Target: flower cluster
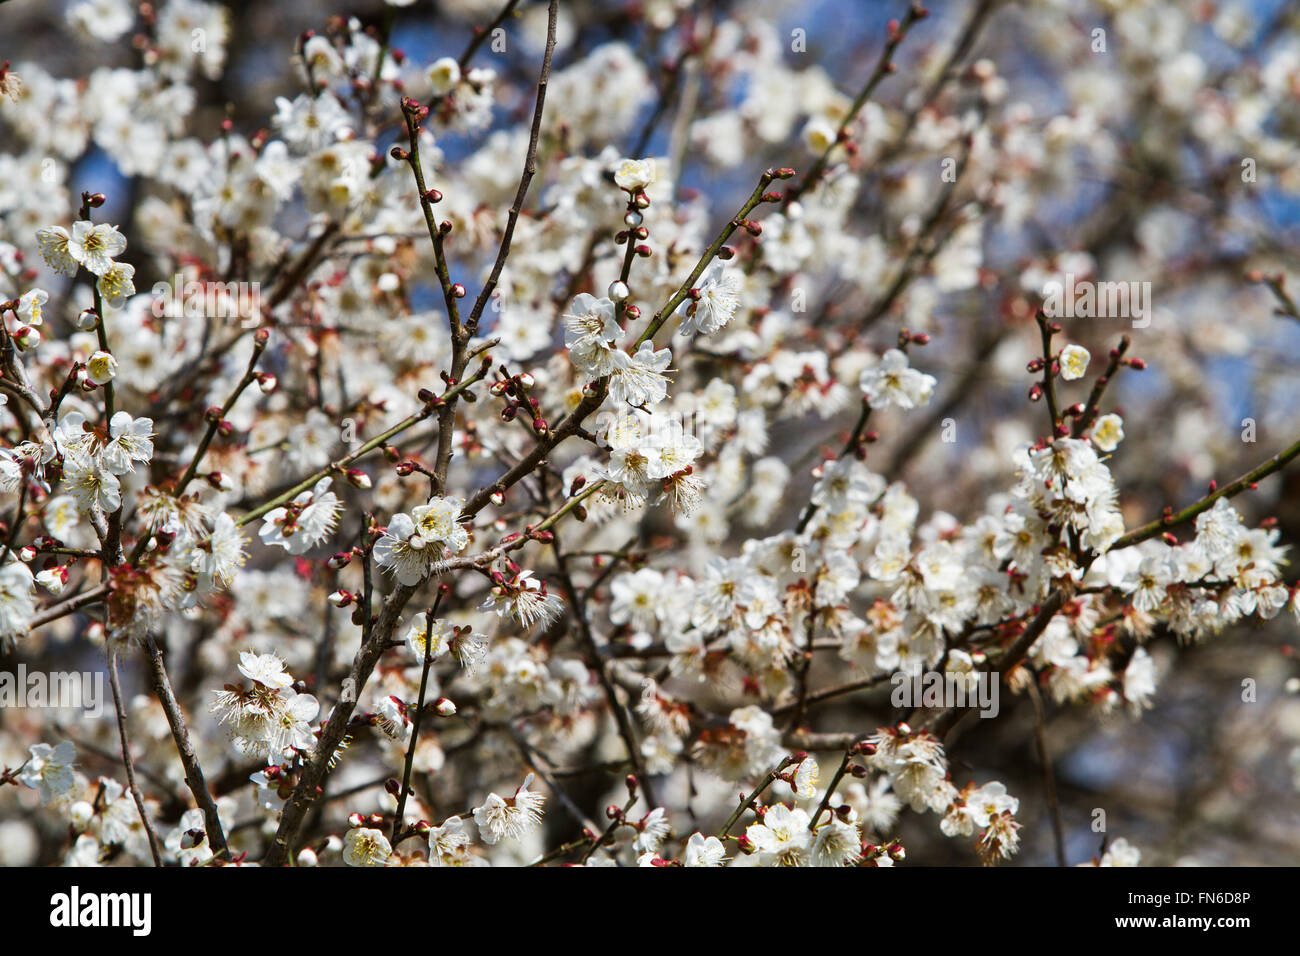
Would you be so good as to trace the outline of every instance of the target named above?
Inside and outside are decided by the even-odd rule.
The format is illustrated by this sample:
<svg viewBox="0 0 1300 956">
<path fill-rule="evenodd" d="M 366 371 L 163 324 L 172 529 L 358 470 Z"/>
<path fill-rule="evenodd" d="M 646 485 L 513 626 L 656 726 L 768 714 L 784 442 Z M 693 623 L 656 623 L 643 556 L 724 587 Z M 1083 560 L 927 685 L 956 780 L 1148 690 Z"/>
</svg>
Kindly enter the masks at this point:
<svg viewBox="0 0 1300 956">
<path fill-rule="evenodd" d="M 1060 28 L 1059 4 L 970 4 L 969 18 L 897 0 L 888 26 L 863 17 L 832 25 L 876 64 L 864 90 L 841 64 L 803 55 L 765 3 L 437 4 L 437 36 L 464 36 L 462 56 L 430 47 L 425 13 L 393 0 L 383 24 L 286 8 L 260 12 L 298 39 L 280 71 L 252 11 L 199 0 L 73 0 L 45 57 L 0 68 L 0 650 L 35 670 L 94 655 L 112 679 L 114 722 L 51 720 L 30 708 L 0 742 L 0 859 L 223 865 L 895 866 L 914 859 L 1082 863 L 1051 826 L 1075 828 L 1104 789 L 1114 805 L 1132 796 L 1097 768 L 1120 758 L 1157 770 L 1213 752 L 1224 785 L 1187 798 L 1243 834 L 1255 823 L 1242 781 L 1274 794 L 1279 760 L 1300 768 L 1295 662 L 1279 651 L 1300 613 L 1290 549 L 1300 536 L 1292 463 L 1297 457 L 1295 274 L 1272 219 L 1300 189 L 1300 47 L 1239 2 L 1071 1 L 1071 23 L 1105 22 L 1110 52 Z M 1196 700 L 1214 745 L 1156 746 L 1146 714 Z M 1182 861 L 1186 839 L 1171 830 L 1165 845 L 1103 844 L 1096 865 Z M 1030 717 L 986 731 L 1000 710 L 1033 716 L 1039 748 L 1006 746 Z M 936 694 L 898 704 L 889 687 L 929 681 Z M 1240 683 L 1255 711 L 1205 699 Z M 225 73 L 228 42 L 250 43 L 239 70 Z"/>
</svg>

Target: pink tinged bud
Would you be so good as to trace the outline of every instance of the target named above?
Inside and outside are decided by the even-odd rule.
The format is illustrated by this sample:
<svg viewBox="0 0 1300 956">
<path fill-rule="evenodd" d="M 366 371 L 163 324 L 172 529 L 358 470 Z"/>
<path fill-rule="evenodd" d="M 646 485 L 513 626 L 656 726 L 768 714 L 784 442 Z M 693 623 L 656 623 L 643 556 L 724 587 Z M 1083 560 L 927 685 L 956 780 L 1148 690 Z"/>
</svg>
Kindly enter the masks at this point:
<svg viewBox="0 0 1300 956">
<path fill-rule="evenodd" d="M 221 472 L 212 472 L 205 475 L 205 480 L 215 489 L 222 491 L 230 491 L 233 487 L 233 482 L 227 475 Z"/>
<path fill-rule="evenodd" d="M 360 813 L 354 812 L 349 815 L 348 819 L 349 827 L 356 828 L 362 827 L 365 823 L 365 818 Z"/>
<path fill-rule="evenodd" d="M 13 333 L 13 340 L 20 350 L 27 351 L 35 348 L 41 342 L 41 336 L 39 331 L 29 326 L 21 326 Z"/>
<path fill-rule="evenodd" d="M 746 855 L 754 853 L 756 848 L 747 835 L 741 835 L 737 840 L 739 850 Z"/>
<path fill-rule="evenodd" d="M 264 394 L 269 394 L 274 391 L 278 383 L 276 376 L 268 374 L 264 374 L 258 377 L 258 386 L 260 391 Z"/>
<path fill-rule="evenodd" d="M 499 506 L 503 504 L 504 500 L 504 494 L 498 490 L 492 492 L 489 497 L 492 504 Z"/>
<path fill-rule="evenodd" d="M 464 298 L 466 294 L 466 290 L 463 284 L 456 283 L 451 286 L 451 292 L 454 297 L 459 298 Z"/>
<path fill-rule="evenodd" d="M 352 593 L 344 589 L 339 589 L 330 594 L 328 598 L 329 602 L 334 606 L 338 608 L 343 608 L 349 606 L 354 600 Z"/>
<path fill-rule="evenodd" d="M 458 712 L 455 703 L 449 699 L 445 698 L 439 698 L 435 704 L 435 709 L 439 716 L 446 718 L 454 715 Z"/>
<path fill-rule="evenodd" d="M 535 378 L 529 372 L 524 372 L 517 376 L 516 379 L 520 386 L 526 390 L 534 387 L 535 383 Z"/>
<path fill-rule="evenodd" d="M 385 781 L 384 788 L 391 795 L 396 796 L 400 793 L 401 787 L 401 782 L 394 778 L 390 778 Z"/>
<path fill-rule="evenodd" d="M 338 552 L 328 559 L 328 563 L 331 568 L 340 569 L 348 565 L 352 559 L 352 553 L 348 551 L 343 552 Z"/>
<path fill-rule="evenodd" d="M 204 840 L 206 835 L 203 830 L 195 828 L 185 831 L 182 836 L 180 845 L 182 849 L 192 849 L 200 844 Z"/>
<path fill-rule="evenodd" d="M 36 550 L 30 546 L 26 546 L 19 550 L 19 554 L 20 560 L 25 563 L 29 563 L 35 559 L 37 555 Z"/>
<path fill-rule="evenodd" d="M 349 483 L 358 488 L 363 489 L 368 489 L 372 487 L 372 482 L 368 474 L 358 469 L 350 469 L 346 472 Z"/>
</svg>

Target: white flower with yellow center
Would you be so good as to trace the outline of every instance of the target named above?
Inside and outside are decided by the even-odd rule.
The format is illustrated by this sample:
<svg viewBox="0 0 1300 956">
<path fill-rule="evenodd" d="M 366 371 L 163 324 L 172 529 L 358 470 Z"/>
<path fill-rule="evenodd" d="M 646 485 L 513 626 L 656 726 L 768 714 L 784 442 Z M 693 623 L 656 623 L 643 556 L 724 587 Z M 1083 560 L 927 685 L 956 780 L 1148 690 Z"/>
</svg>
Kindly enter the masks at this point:
<svg viewBox="0 0 1300 956">
<path fill-rule="evenodd" d="M 387 839 L 380 830 L 369 828 L 357 828 L 349 831 L 344 838 L 343 860 L 350 866 L 371 867 L 388 865 L 392 855 L 392 848 Z"/>
<path fill-rule="evenodd" d="M 39 229 L 36 234 L 39 249 L 47 265 L 57 273 L 67 276 L 74 276 L 78 268 L 78 263 L 69 250 L 71 238 L 66 229 L 58 226 Z"/>
<path fill-rule="evenodd" d="M 1094 445 L 1103 452 L 1112 452 L 1124 438 L 1123 421 L 1119 415 L 1111 413 L 1097 418 L 1092 431 L 1092 440 Z"/>
<path fill-rule="evenodd" d="M 645 189 L 656 181 L 656 168 L 654 158 L 635 160 L 626 157 L 616 167 L 614 175 L 615 182 L 618 187 L 629 192 L 636 192 Z"/>
<path fill-rule="evenodd" d="M 96 276 L 104 276 L 113 266 L 113 258 L 122 253 L 126 247 L 126 239 L 118 231 L 116 226 L 104 223 L 96 225 L 83 220 L 74 222 L 70 239 L 67 243 L 67 252 L 75 260 Z"/>
<path fill-rule="evenodd" d="M 110 352 L 99 350 L 92 354 L 86 365 L 87 377 L 96 385 L 103 386 L 114 379 L 118 370 L 118 361 Z"/>
<path fill-rule="evenodd" d="M 1076 345 L 1069 345 L 1062 350 L 1059 357 L 1059 361 L 1061 378 L 1065 381 L 1072 381 L 1082 378 L 1086 373 L 1090 360 L 1090 353 L 1083 347 Z"/>
</svg>

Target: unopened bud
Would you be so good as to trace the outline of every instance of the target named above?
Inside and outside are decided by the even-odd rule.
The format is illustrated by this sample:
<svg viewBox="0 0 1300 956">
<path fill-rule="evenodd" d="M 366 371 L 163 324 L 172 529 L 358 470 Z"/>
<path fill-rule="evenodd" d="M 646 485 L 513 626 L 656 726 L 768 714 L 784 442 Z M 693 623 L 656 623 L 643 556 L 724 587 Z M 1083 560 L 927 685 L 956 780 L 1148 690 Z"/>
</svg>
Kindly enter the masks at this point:
<svg viewBox="0 0 1300 956">
<path fill-rule="evenodd" d="M 20 350 L 27 351 L 35 348 L 41 342 L 41 336 L 38 330 L 29 326 L 21 326 L 13 333 L 13 340 Z"/>
<path fill-rule="evenodd" d="M 334 606 L 338 608 L 343 608 L 348 606 L 353 602 L 354 598 L 351 592 L 343 589 L 339 589 L 330 594 L 328 598 L 329 602 Z"/>
</svg>

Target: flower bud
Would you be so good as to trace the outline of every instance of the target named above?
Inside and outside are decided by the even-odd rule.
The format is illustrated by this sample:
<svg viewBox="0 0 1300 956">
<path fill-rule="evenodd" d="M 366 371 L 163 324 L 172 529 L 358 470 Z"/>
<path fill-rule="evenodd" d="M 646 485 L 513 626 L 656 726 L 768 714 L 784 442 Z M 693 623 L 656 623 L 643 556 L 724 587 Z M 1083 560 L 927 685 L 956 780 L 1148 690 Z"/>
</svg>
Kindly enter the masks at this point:
<svg viewBox="0 0 1300 956">
<path fill-rule="evenodd" d="M 348 469 L 346 472 L 347 479 L 352 486 L 362 489 L 369 489 L 373 486 L 369 475 L 359 469 Z"/>
<path fill-rule="evenodd" d="M 454 715 L 458 712 L 455 703 L 449 699 L 445 698 L 439 698 L 435 704 L 435 709 L 439 716 L 446 718 Z"/>
<path fill-rule="evenodd" d="M 330 594 L 328 598 L 329 602 L 337 608 L 343 608 L 349 606 L 354 600 L 352 593 L 344 589 L 339 589 Z"/>
<path fill-rule="evenodd" d="M 100 318 L 93 308 L 88 308 L 79 313 L 76 320 L 76 327 L 82 331 L 90 331 L 95 329 Z"/>
<path fill-rule="evenodd" d="M 335 554 L 328 559 L 328 565 L 334 569 L 340 569 L 347 566 L 352 561 L 352 553 L 349 551 L 343 551 Z"/>
<path fill-rule="evenodd" d="M 41 342 L 41 335 L 38 330 L 29 326 L 21 326 L 13 333 L 13 340 L 20 350 L 27 351 L 35 348 Z"/>
<path fill-rule="evenodd" d="M 44 587 L 52 594 L 56 596 L 60 595 L 63 591 L 68 579 L 68 572 L 66 566 L 54 566 L 38 573 L 35 577 L 36 582 Z"/>
<path fill-rule="evenodd" d="M 318 858 L 315 852 L 310 848 L 303 848 L 299 853 L 297 857 L 297 865 L 301 867 L 315 867 L 318 863 Z"/>
<path fill-rule="evenodd" d="M 94 815 L 94 808 L 88 801 L 77 801 L 69 807 L 70 820 L 74 828 L 79 831 L 88 826 Z"/>
</svg>

